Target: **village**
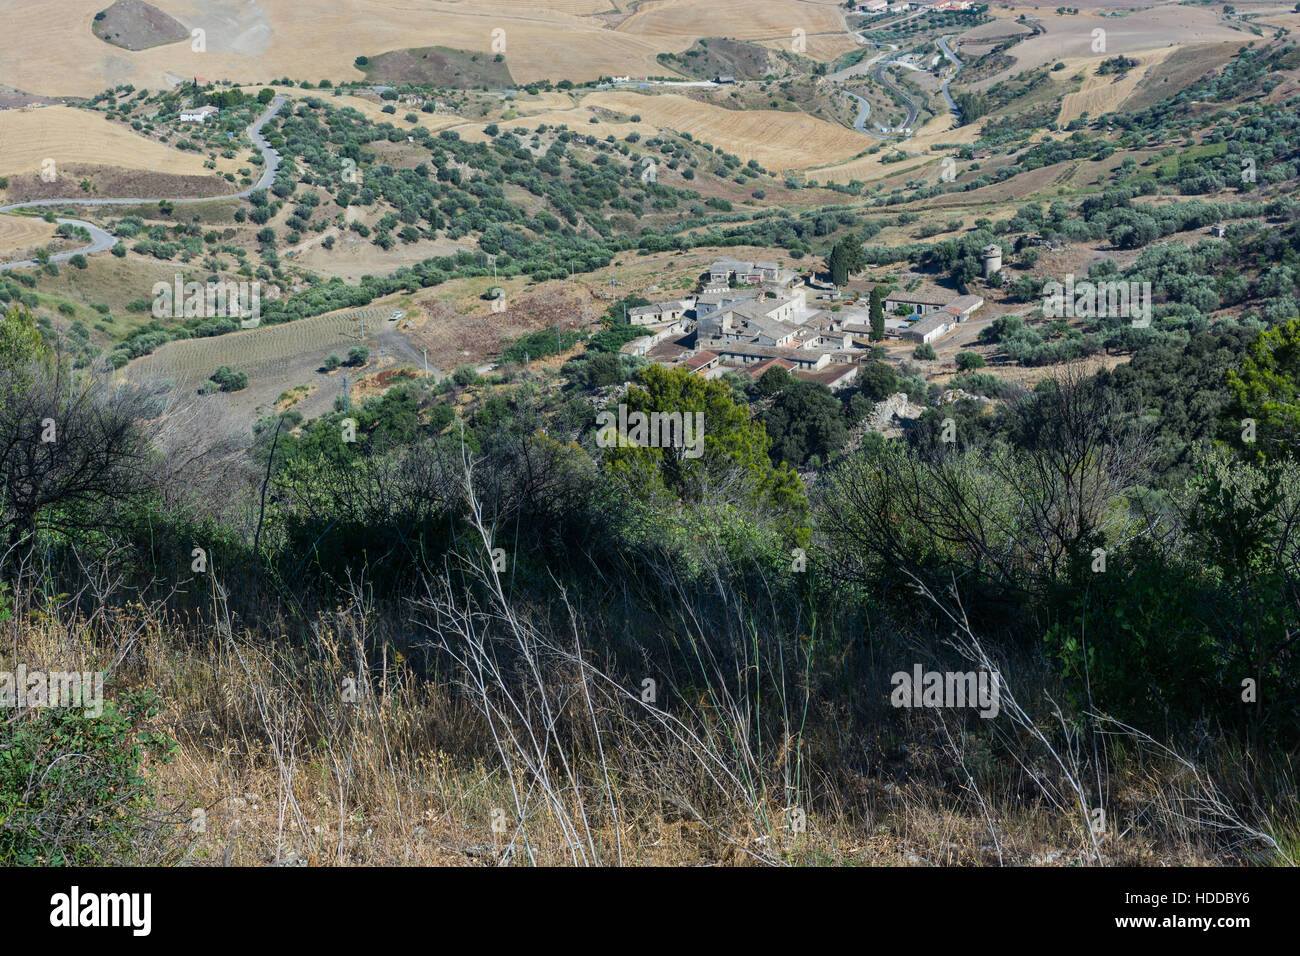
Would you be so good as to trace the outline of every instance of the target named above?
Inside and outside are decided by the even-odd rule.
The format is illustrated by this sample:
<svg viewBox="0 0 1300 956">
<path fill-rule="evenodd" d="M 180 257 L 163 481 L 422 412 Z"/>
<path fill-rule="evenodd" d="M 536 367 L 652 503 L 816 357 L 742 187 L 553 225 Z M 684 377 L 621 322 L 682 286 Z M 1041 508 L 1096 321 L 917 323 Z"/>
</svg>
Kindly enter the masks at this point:
<svg viewBox="0 0 1300 956">
<path fill-rule="evenodd" d="M 969 0 L 935 0 L 935 2 L 908 2 L 904 0 L 897 2 L 888 2 L 888 0 L 864 0 L 866 1 L 849 7 L 851 11 L 866 15 L 879 15 L 887 13 L 900 13 L 912 10 L 926 10 L 940 12 L 957 12 L 971 10 L 977 5 Z"/>
<path fill-rule="evenodd" d="M 731 372 L 755 380 L 770 368 L 780 367 L 797 379 L 821 384 L 835 392 L 853 383 L 863 363 L 874 360 L 873 350 L 890 344 L 933 345 L 970 320 L 986 303 L 979 295 L 921 291 L 902 291 L 889 286 L 882 289 L 884 325 L 880 338 L 873 337 L 868 296 L 846 300 L 842 290 L 769 261 L 723 260 L 713 261 L 694 295 L 628 309 L 627 319 L 630 325 L 644 327 L 647 334 L 624 345 L 623 351 L 669 367 L 682 367 L 709 379 Z M 982 252 L 986 279 L 1001 270 L 1002 249 L 991 243 Z"/>
</svg>

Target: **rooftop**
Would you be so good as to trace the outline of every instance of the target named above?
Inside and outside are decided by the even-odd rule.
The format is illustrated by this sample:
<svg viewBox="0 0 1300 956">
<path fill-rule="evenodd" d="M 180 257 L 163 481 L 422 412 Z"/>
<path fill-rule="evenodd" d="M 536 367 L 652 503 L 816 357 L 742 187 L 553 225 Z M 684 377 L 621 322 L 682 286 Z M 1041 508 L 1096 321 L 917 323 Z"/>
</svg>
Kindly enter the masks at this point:
<svg viewBox="0 0 1300 956">
<path fill-rule="evenodd" d="M 717 353 L 707 350 L 701 350 L 684 360 L 684 365 L 692 371 L 697 371 L 717 361 L 720 357 Z"/>
<path fill-rule="evenodd" d="M 950 297 L 944 294 L 921 292 L 910 292 L 896 291 L 886 295 L 886 300 L 903 303 L 942 306 L 946 305 L 951 301 Z"/>
<path fill-rule="evenodd" d="M 973 295 L 963 295 L 957 297 L 947 304 L 948 311 L 964 311 L 977 309 L 983 306 L 984 301 L 981 297 Z"/>
</svg>

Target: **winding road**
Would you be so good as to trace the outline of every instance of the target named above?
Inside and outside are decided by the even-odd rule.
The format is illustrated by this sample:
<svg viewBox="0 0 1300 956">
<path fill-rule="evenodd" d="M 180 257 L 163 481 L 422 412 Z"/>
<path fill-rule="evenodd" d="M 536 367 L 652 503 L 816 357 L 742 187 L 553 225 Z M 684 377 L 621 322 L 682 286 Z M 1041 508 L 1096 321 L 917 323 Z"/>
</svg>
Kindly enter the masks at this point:
<svg viewBox="0 0 1300 956">
<path fill-rule="evenodd" d="M 261 132 L 265 124 L 276 114 L 287 100 L 286 96 L 275 96 L 261 116 L 248 127 L 249 137 L 263 157 L 263 172 L 256 183 L 236 193 L 216 196 L 200 197 L 94 198 L 77 197 L 34 200 L 7 205 L 0 208 L 0 213 L 26 208 L 61 206 L 97 206 L 130 205 L 164 202 L 179 205 L 248 198 L 255 190 L 270 188 L 282 158 L 269 144 Z M 70 218 L 57 218 L 58 224 L 70 224 L 84 229 L 91 235 L 92 241 L 88 246 L 51 255 L 49 261 L 54 262 L 63 261 L 79 254 L 90 254 L 111 249 L 119 240 L 106 230 L 89 222 Z M 0 269 L 31 267 L 39 264 L 36 260 L 0 263 Z"/>
<path fill-rule="evenodd" d="M 891 64 L 883 63 L 876 67 L 872 74 L 873 78 L 899 101 L 904 104 L 907 110 L 907 116 L 902 124 L 893 128 L 893 132 L 910 131 L 916 124 L 919 113 L 919 108 L 903 89 L 887 79 L 884 71 Z"/>
<path fill-rule="evenodd" d="M 845 90 L 840 90 L 844 95 L 856 101 L 859 105 L 859 112 L 854 125 L 854 130 L 881 140 L 887 139 L 889 131 L 884 127 L 878 125 L 879 132 L 867 129 L 866 124 L 870 114 L 871 106 L 868 100 L 858 94 Z"/>
<path fill-rule="evenodd" d="M 937 44 L 945 57 L 956 66 L 956 70 L 941 83 L 941 92 L 951 113 L 959 119 L 959 111 L 949 91 L 949 85 L 960 73 L 964 65 L 962 61 L 953 53 L 948 44 L 948 37 L 938 37 Z"/>
</svg>

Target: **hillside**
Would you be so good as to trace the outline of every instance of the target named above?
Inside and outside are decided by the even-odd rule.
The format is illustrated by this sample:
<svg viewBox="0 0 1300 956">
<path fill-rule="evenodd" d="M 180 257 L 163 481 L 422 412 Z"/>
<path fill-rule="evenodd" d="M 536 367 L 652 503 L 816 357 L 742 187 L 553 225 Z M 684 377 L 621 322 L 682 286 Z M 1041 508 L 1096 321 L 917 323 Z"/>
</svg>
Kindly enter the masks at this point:
<svg viewBox="0 0 1300 956">
<path fill-rule="evenodd" d="M 1123 894 L 1206 889 L 1210 867 L 1261 882 L 1297 862 L 1300 660 L 1300 16 L 1283 3 L 1103 3 L 1083 9 L 950 1 L 887 7 L 800 0 L 533 0 L 196 3 L 67 0 L 57 16 L 26 2 L 6 12 L 38 58 L 0 47 L 0 701 L 0 864 L 78 868 L 140 866 L 142 877 L 228 867 L 613 866 L 862 868 L 980 866 L 1010 871 L 967 898 L 988 915 L 1028 907 L 1091 929 L 1138 909 Z M 90 705 L 3 697 L 30 672 L 102 679 Z M 936 898 L 895 881 L 876 897 L 909 915 Z M 1261 913 L 1219 901 L 1191 917 Z"/>
</svg>

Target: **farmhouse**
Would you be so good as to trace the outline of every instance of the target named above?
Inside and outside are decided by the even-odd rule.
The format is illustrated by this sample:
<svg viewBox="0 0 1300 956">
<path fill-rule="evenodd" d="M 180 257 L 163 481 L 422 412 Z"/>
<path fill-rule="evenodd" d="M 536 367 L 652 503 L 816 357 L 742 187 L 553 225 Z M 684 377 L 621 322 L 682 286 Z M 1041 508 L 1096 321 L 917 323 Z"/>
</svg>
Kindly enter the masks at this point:
<svg viewBox="0 0 1300 956">
<path fill-rule="evenodd" d="M 788 372 L 795 368 L 794 363 L 784 358 L 777 357 L 768 359 L 749 365 L 743 370 L 743 374 L 755 381 L 763 375 L 769 368 L 778 367 Z"/>
<path fill-rule="evenodd" d="M 681 343 L 685 341 L 685 336 L 688 331 L 688 322 L 682 320 L 654 331 L 623 346 L 622 351 L 627 354 L 642 356 L 649 356 L 650 352 L 663 344 L 664 349 L 659 349 L 659 360 L 674 360 L 690 349 Z M 670 341 L 675 339 L 681 340 L 675 343 Z"/>
<path fill-rule="evenodd" d="M 834 362 L 814 370 L 797 370 L 792 374 L 799 379 L 824 385 L 832 391 L 837 391 L 849 385 L 855 380 L 859 367 L 856 363 Z"/>
<path fill-rule="evenodd" d="M 797 348 L 788 348 L 758 344 L 733 343 L 715 346 L 711 349 L 726 363 L 744 366 L 758 363 L 767 359 L 780 358 L 789 362 L 795 370 L 815 370 L 823 368 L 831 362 L 831 355 L 827 352 Z"/>
<path fill-rule="evenodd" d="M 888 8 L 888 4 L 887 0 L 867 0 L 867 2 L 863 3 L 859 9 L 863 12 L 871 14 L 878 14 L 886 12 Z"/>
<path fill-rule="evenodd" d="M 630 325 L 656 325 L 676 322 L 683 318 L 687 309 L 686 303 L 676 300 L 671 300 L 651 304 L 647 306 L 635 307 L 628 310 L 628 320 Z"/>
<path fill-rule="evenodd" d="M 219 111 L 216 106 L 206 105 L 201 107 L 184 109 L 180 112 L 179 119 L 182 122 L 203 122 L 210 116 L 216 115 Z"/>
<path fill-rule="evenodd" d="M 765 345 L 782 346 L 794 340 L 802 331 L 801 326 L 789 324 L 806 317 L 806 290 L 798 289 L 788 296 L 749 300 L 723 306 L 702 314 L 697 300 L 697 334 L 700 341 L 738 342 L 743 341 Z"/>
<path fill-rule="evenodd" d="M 694 317 L 698 319 L 711 313 L 738 303 L 756 300 L 761 293 L 757 289 L 749 290 L 730 290 L 725 287 L 720 291 L 708 291 L 697 295 L 694 299 Z"/>
<path fill-rule="evenodd" d="M 888 294 L 883 303 L 883 307 L 886 311 L 894 312 L 900 307 L 906 307 L 923 315 L 942 309 L 951 301 L 945 296 L 926 293 L 918 293 L 894 292 Z"/>
<path fill-rule="evenodd" d="M 735 84 L 736 80 L 734 76 L 720 74 L 714 77 L 714 82 L 718 84 Z"/>
<path fill-rule="evenodd" d="M 720 260 L 710 264 L 708 284 L 710 288 L 726 285 L 733 281 L 742 285 L 778 281 L 780 272 L 778 264 L 774 262 L 753 262 L 733 260 Z"/>
<path fill-rule="evenodd" d="M 924 316 L 902 332 L 904 338 L 924 344 L 932 343 L 946 334 L 955 327 L 957 320 L 954 315 L 946 311 L 940 311 L 933 314 Z"/>
<path fill-rule="evenodd" d="M 721 344 L 742 342 L 760 345 L 780 347 L 790 344 L 798 334 L 798 328 L 760 314 L 756 315 L 751 312 L 743 312 L 738 308 L 727 310 L 721 310 L 700 320 L 697 329 L 698 342 L 711 348 Z"/>
<path fill-rule="evenodd" d="M 707 350 L 701 350 L 685 360 L 682 364 L 692 372 L 707 378 L 713 378 L 722 373 L 720 366 L 721 358 L 717 353 Z"/>
<path fill-rule="evenodd" d="M 980 297 L 972 295 L 963 295 L 957 297 L 947 304 L 944 311 L 953 315 L 958 322 L 964 322 L 974 314 L 984 304 L 984 300 Z"/>
</svg>

